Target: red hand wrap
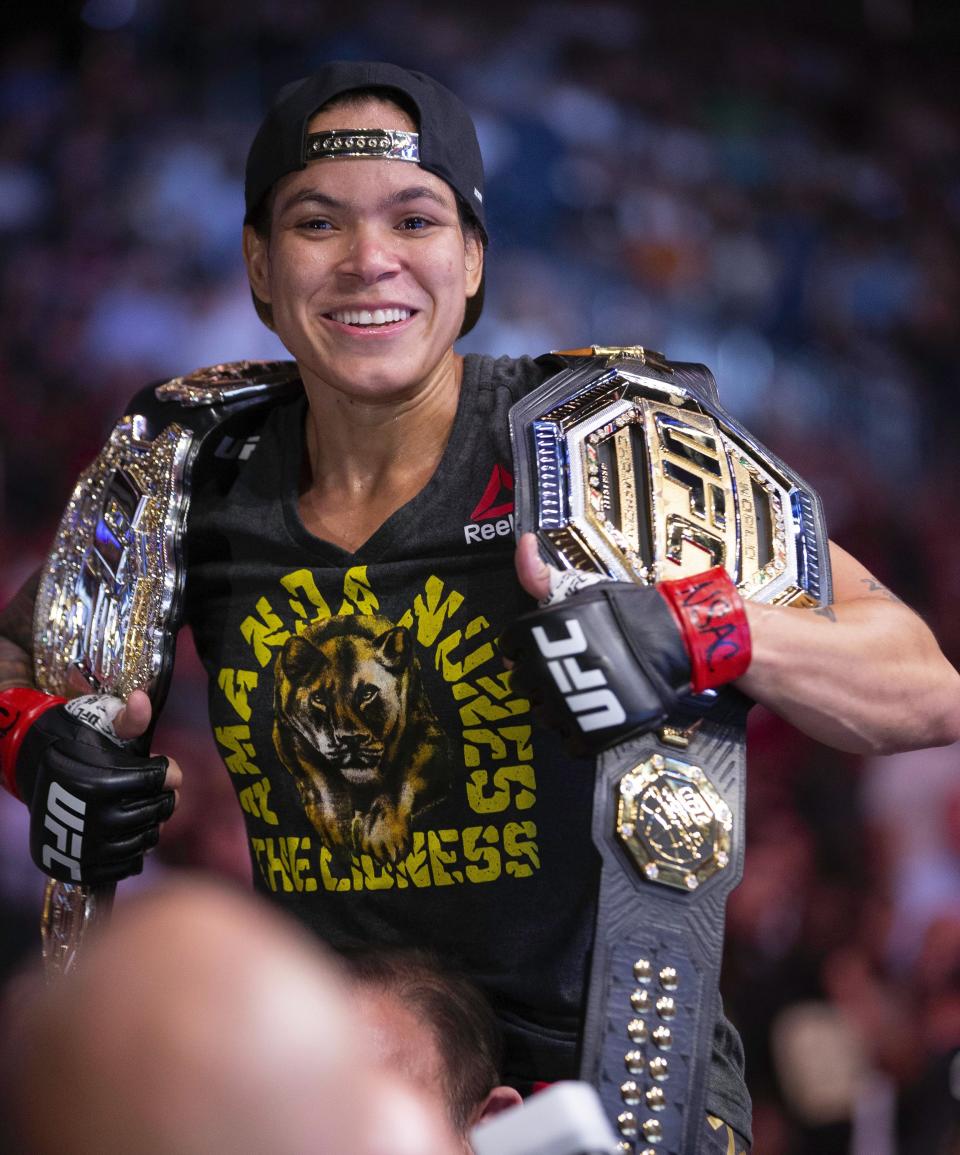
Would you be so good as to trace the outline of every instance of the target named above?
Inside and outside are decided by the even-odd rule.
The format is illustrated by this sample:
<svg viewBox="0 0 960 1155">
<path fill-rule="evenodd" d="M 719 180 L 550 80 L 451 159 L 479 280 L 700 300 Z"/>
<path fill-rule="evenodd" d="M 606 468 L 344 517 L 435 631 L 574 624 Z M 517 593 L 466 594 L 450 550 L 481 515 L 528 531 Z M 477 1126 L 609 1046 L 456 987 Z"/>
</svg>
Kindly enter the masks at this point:
<svg viewBox="0 0 960 1155">
<path fill-rule="evenodd" d="M 28 730 L 41 714 L 68 700 L 32 688 L 16 687 L 0 691 L 0 779 L 8 791 L 15 797 L 20 798 L 15 776 L 15 768 L 19 749 Z"/>
<path fill-rule="evenodd" d="M 660 582 L 657 587 L 675 616 L 690 658 L 692 689 L 696 693 L 728 683 L 746 672 L 751 658 L 751 641 L 744 603 L 736 587 L 721 565 L 708 571 L 685 578 Z"/>
</svg>

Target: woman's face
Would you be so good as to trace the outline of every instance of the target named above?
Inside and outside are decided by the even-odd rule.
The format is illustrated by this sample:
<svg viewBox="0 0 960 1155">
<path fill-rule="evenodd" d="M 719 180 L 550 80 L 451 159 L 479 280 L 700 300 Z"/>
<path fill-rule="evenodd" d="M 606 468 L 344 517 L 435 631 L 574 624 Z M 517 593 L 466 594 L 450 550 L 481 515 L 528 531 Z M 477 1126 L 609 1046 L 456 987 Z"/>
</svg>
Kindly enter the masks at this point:
<svg viewBox="0 0 960 1155">
<path fill-rule="evenodd" d="M 466 299 L 478 292 L 484 255 L 478 238 L 463 234 L 453 191 L 444 181 L 412 163 L 385 159 L 323 158 L 280 180 L 275 188 L 269 240 L 245 228 L 244 249 L 251 284 L 256 295 L 271 306 L 275 330 L 298 363 L 306 384 L 323 384 L 357 400 L 390 402 L 416 395 L 425 385 L 455 379 L 453 345 L 462 323 Z M 316 114 L 309 124 L 309 132 L 354 128 L 416 129 L 407 115 L 394 105 L 373 99 Z"/>
</svg>

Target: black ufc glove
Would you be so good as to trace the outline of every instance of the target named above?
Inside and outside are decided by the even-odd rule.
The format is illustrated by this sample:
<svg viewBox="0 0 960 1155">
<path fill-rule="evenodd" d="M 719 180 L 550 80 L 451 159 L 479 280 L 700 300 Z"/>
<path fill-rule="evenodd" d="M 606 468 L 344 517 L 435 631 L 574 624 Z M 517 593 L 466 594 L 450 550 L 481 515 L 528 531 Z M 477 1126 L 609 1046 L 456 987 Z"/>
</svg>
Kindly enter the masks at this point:
<svg viewBox="0 0 960 1155">
<path fill-rule="evenodd" d="M 560 731 L 577 753 L 594 753 L 632 737 L 659 728 L 677 709 L 681 697 L 729 682 L 746 671 L 750 658 L 750 640 L 744 607 L 735 586 L 720 566 L 705 573 L 651 587 L 622 582 L 601 582 L 582 589 L 563 600 L 520 617 L 501 637 L 501 650 L 514 664 L 514 685 L 538 704 L 545 722 Z"/>
<path fill-rule="evenodd" d="M 115 737 L 106 698 L 90 695 L 65 703 L 33 690 L 17 689 L 0 692 L 0 758 L 8 785 L 13 785 L 30 810 L 30 849 L 33 860 L 46 874 L 63 881 L 93 885 L 113 883 L 143 870 L 143 854 L 159 840 L 159 825 L 173 814 L 174 792 L 163 789 L 168 759 L 137 755 Z"/>
</svg>

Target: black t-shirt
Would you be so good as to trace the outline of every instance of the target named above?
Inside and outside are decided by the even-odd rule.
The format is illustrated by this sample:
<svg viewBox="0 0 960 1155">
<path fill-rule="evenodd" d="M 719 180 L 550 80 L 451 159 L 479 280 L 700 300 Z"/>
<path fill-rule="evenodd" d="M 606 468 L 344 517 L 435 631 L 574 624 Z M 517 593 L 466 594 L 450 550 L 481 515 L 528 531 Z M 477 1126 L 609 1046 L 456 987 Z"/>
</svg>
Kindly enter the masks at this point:
<svg viewBox="0 0 960 1155">
<path fill-rule="evenodd" d="M 514 576 L 512 465 L 507 418 L 509 406 L 541 382 L 544 372 L 533 360 L 467 356 L 455 424 L 441 462 L 423 491 L 394 514 L 354 554 L 314 537 L 302 526 L 297 507 L 306 407 L 303 396 L 278 404 L 270 413 L 246 462 L 226 488 L 213 471 L 196 492 L 189 533 L 188 618 L 210 680 L 210 712 L 214 732 L 245 815 L 256 886 L 337 948 L 368 942 L 426 947 L 465 969 L 489 994 L 506 1029 L 508 1075 L 518 1080 L 570 1078 L 600 869 L 590 834 L 594 766 L 567 756 L 553 734 L 533 726 L 528 702 L 513 691 L 498 649 L 498 635 L 530 604 Z M 721 1018 L 708 1107 L 747 1134 L 749 1109 L 737 1036 Z"/>
</svg>

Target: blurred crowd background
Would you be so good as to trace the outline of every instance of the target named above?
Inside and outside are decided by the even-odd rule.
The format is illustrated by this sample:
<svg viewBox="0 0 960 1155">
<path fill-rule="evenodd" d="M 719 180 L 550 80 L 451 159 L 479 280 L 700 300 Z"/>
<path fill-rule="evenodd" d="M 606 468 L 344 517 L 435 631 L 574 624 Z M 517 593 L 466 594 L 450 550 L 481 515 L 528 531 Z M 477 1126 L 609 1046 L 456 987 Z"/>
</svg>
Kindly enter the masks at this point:
<svg viewBox="0 0 960 1155">
<path fill-rule="evenodd" d="M 960 106 L 956 67 L 960 22 L 955 5 L 888 0 L 804 4 L 787 16 L 765 3 L 542 2 L 452 6 L 425 0 L 67 0 L 54 5 L 4 5 L 0 65 L 0 600 L 5 601 L 41 560 L 73 481 L 131 395 L 146 382 L 219 361 L 284 355 L 252 311 L 239 254 L 243 159 L 258 118 L 275 90 L 325 58 L 383 58 L 426 70 L 460 93 L 475 114 L 486 163 L 490 246 L 485 314 L 461 349 L 519 354 L 592 343 L 640 343 L 714 368 L 726 406 L 822 492 L 832 535 L 931 623 L 952 661 L 960 661 L 960 470 L 956 463 L 960 415 Z M 825 750 L 758 709 L 752 715 L 746 877 L 730 906 L 724 997 L 745 1038 L 761 1155 L 931 1155 L 954 1148 L 960 1060 L 960 749 L 864 760 Z M 184 863 L 242 879 L 250 875 L 235 797 L 207 732 L 200 670 L 187 637 L 180 646 L 177 684 L 157 744 L 178 756 L 188 775 L 182 806 L 138 887 Z M 0 797 L 0 954 L 4 973 L 35 946 L 41 880 L 28 860 L 22 807 Z"/>
</svg>

